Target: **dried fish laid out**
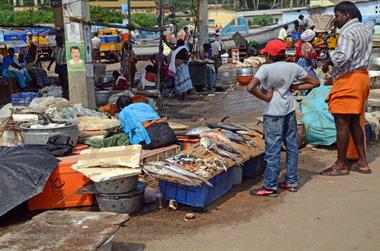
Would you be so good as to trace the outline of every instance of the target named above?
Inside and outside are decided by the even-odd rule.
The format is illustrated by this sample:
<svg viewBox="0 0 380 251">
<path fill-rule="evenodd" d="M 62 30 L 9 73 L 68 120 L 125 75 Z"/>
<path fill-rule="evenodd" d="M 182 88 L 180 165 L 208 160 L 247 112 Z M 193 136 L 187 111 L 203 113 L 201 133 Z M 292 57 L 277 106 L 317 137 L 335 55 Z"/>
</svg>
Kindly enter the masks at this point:
<svg viewBox="0 0 380 251">
<path fill-rule="evenodd" d="M 190 154 L 179 154 L 175 156 L 164 161 L 160 161 L 150 162 L 143 166 L 143 170 L 148 175 L 164 179 L 172 180 L 178 183 L 195 186 L 200 186 L 204 183 L 211 187 L 213 186 L 208 180 L 218 173 L 222 171 L 227 171 L 228 166 L 226 162 L 222 158 L 216 157 L 207 158 L 203 159 L 193 156 Z"/>
</svg>

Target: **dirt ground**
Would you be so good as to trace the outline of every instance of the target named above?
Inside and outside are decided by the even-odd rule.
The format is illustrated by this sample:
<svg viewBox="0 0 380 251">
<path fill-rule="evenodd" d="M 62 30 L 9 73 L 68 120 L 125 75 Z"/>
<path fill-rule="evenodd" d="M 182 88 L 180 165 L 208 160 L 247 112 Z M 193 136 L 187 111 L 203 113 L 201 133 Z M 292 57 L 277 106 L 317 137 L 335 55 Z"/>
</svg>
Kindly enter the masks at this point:
<svg viewBox="0 0 380 251">
<path fill-rule="evenodd" d="M 270 214 L 282 215 L 281 208 L 286 207 L 293 213 L 288 217 L 295 217 L 285 222 L 274 222 L 273 229 L 264 229 L 259 225 L 257 229 L 250 229 L 253 238 L 255 233 L 265 232 L 261 235 L 266 235 L 281 239 L 281 233 L 275 233 L 281 225 L 288 224 L 283 231 L 292 232 L 295 236 L 302 235 L 302 231 L 309 232 L 309 227 L 307 223 L 298 222 L 304 218 L 327 217 L 332 214 L 337 224 L 336 230 L 341 238 L 341 232 L 346 230 L 338 228 L 340 223 L 339 214 L 346 215 L 344 224 L 349 224 L 351 207 L 346 207 L 346 211 L 338 212 L 334 209 L 341 201 L 339 197 L 329 198 L 329 194 L 325 194 L 320 190 L 331 184 L 335 183 L 334 187 L 340 195 L 348 193 L 349 203 L 356 203 L 362 201 L 364 207 L 372 209 L 368 212 L 373 214 L 374 219 L 378 219 L 380 215 L 373 207 L 380 206 L 377 193 L 380 187 L 366 186 L 365 181 L 367 177 L 373 180 L 376 178 L 354 174 L 349 179 L 362 180 L 360 187 L 350 187 L 350 183 L 343 185 L 338 184 L 345 177 L 327 178 L 318 175 L 321 170 L 333 162 L 336 155 L 334 150 L 307 147 L 300 151 L 299 171 L 300 181 L 300 190 L 297 194 L 305 194 L 298 196 L 298 204 L 303 205 L 302 196 L 309 196 L 304 198 L 309 204 L 305 204 L 297 209 L 286 201 L 293 195 L 282 191 L 277 198 L 260 198 L 254 197 L 249 194 L 250 189 L 259 187 L 260 179 L 245 179 L 243 184 L 235 186 L 231 191 L 211 205 L 204 211 L 195 210 L 189 207 L 182 206 L 176 211 L 161 210 L 155 209 L 135 216 L 123 227 L 118 231 L 112 250 L 164 250 L 250 250 L 246 244 L 250 242 L 247 234 L 239 231 L 239 227 L 263 218 L 268 218 Z M 376 250 L 380 245 L 380 232 L 374 232 L 373 228 L 380 230 L 380 226 L 374 224 L 371 228 L 358 228 L 358 232 L 369 231 L 373 234 L 371 248 L 365 249 L 356 249 L 352 247 L 348 249 L 342 249 L 338 246 L 331 246 L 329 250 Z M 372 143 L 369 147 L 368 155 L 374 169 L 380 166 L 380 146 Z M 228 242 L 223 237 L 217 238 L 218 229 L 223 229 L 237 237 L 235 249 L 230 243 L 231 237 Z M 303 250 L 307 242 L 313 240 L 305 238 L 300 246 L 296 242 L 291 245 L 293 236 L 286 240 L 290 246 L 282 250 Z M 185 221 L 184 217 L 187 212 L 193 212 L 197 216 L 193 220 Z M 332 212 L 325 213 L 319 212 L 315 209 L 323 205 Z M 297 221 L 300 229 L 293 233 L 292 227 L 292 221 Z M 323 231 L 323 224 L 321 227 L 316 229 L 313 238 L 318 238 L 319 232 Z M 263 246 L 264 250 L 280 250 L 268 244 Z M 210 232 L 213 238 L 208 239 L 199 237 Z M 320 183 L 315 187 L 310 187 L 309 183 Z M 239 233 L 246 237 L 238 239 Z M 352 220 L 353 223 L 358 221 L 361 217 Z M 321 247 L 320 249 L 309 249 L 312 250 L 328 250 Z M 368 193 L 371 196 L 360 197 Z M 361 222 L 366 225 L 371 222 Z M 352 214 L 357 215 L 359 211 Z M 294 237 L 295 241 L 299 237 Z"/>
</svg>

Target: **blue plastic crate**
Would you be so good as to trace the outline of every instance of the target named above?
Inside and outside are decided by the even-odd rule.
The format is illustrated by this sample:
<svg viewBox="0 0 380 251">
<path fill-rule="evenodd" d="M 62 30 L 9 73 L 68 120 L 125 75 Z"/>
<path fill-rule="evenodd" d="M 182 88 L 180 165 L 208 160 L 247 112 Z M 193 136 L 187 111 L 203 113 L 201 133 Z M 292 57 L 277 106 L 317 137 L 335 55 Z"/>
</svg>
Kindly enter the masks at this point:
<svg viewBox="0 0 380 251">
<path fill-rule="evenodd" d="M 205 184 L 199 187 L 183 185 L 163 180 L 159 180 L 160 193 L 161 192 L 165 200 L 169 200 L 173 199 L 182 204 L 183 204 L 199 208 L 204 208 L 208 205 L 213 202 L 232 189 L 232 182 L 233 178 L 232 173 L 232 167 L 226 172 L 222 172 L 208 181 L 214 186 L 210 187 Z"/>
<path fill-rule="evenodd" d="M 291 36 L 292 40 L 294 40 L 295 41 L 300 39 L 302 32 L 298 32 L 294 31 L 292 33 L 291 31 Z"/>
<path fill-rule="evenodd" d="M 12 106 L 28 106 L 34 98 L 40 97 L 40 95 L 39 93 L 29 92 L 19 92 L 21 93 L 16 93 L 12 94 L 11 98 L 12 102 Z"/>
<path fill-rule="evenodd" d="M 375 134 L 372 129 L 372 128 L 368 122 L 366 122 L 365 126 L 365 130 L 366 140 L 368 141 L 372 141 L 376 140 L 376 138 Z"/>
<path fill-rule="evenodd" d="M 243 172 L 243 178 L 252 178 L 257 177 L 263 175 L 265 169 L 265 165 L 264 154 L 261 154 L 245 162 L 242 168 Z"/>
</svg>

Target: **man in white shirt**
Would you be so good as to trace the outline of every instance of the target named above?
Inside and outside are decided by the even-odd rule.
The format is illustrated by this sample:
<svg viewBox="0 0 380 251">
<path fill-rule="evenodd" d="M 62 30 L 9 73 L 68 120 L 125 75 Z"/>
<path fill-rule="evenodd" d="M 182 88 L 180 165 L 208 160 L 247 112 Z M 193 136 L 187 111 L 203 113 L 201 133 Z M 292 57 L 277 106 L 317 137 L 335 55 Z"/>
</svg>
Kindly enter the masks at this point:
<svg viewBox="0 0 380 251">
<path fill-rule="evenodd" d="M 100 62 L 100 56 L 99 51 L 101 43 L 101 41 L 99 37 L 98 38 L 97 33 L 95 33 L 94 37 L 93 37 L 91 42 L 92 42 L 93 55 L 94 61 L 95 63 Z"/>
<path fill-rule="evenodd" d="M 309 29 L 313 30 L 315 27 L 315 25 L 312 19 L 308 17 L 303 17 L 305 16 L 301 15 L 299 17 L 299 25 L 305 29 Z"/>
</svg>

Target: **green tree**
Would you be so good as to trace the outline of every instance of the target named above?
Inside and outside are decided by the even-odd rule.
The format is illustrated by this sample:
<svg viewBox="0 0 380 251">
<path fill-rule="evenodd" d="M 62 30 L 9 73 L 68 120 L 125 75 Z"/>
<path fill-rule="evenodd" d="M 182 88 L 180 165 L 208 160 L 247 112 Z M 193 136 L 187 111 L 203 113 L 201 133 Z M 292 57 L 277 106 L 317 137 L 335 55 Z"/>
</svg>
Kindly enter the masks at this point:
<svg viewBox="0 0 380 251">
<path fill-rule="evenodd" d="M 253 25 L 259 25 L 263 26 L 272 25 L 274 22 L 274 20 L 272 16 L 268 15 L 263 15 L 261 16 L 255 17 L 253 20 Z"/>
</svg>

